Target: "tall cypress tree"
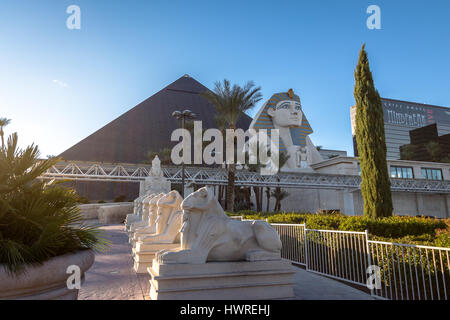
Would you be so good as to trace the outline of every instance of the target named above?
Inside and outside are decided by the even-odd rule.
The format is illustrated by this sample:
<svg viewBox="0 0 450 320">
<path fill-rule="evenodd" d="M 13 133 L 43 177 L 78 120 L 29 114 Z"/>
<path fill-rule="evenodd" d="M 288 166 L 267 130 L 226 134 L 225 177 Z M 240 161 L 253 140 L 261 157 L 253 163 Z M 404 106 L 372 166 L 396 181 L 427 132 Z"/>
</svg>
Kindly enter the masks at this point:
<svg viewBox="0 0 450 320">
<path fill-rule="evenodd" d="M 374 218 L 379 217 L 391 216 L 393 209 L 389 178 L 386 157 L 386 149 L 382 103 L 380 96 L 374 85 L 367 55 L 364 44 L 360 50 L 359 59 L 355 72 L 355 80 L 354 95 L 356 103 L 356 131 L 357 147 L 360 160 L 361 172 L 361 190 L 364 203 L 364 214 Z"/>
</svg>

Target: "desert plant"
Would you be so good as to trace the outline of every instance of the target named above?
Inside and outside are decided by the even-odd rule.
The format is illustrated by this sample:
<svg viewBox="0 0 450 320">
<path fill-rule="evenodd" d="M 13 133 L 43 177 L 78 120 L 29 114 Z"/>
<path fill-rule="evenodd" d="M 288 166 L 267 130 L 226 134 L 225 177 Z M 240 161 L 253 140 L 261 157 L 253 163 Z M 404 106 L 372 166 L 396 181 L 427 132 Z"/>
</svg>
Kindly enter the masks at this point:
<svg viewBox="0 0 450 320">
<path fill-rule="evenodd" d="M 99 228 L 84 225 L 77 205 L 79 198 L 75 191 L 61 186 L 53 181 L 45 182 L 36 179 L 60 159 L 56 158 L 38 161 L 39 152 L 37 146 L 32 145 L 23 150 L 17 147 L 18 137 L 15 133 L 9 137 L 6 145 L 0 152 L 0 263 L 5 264 L 8 270 L 13 274 L 20 272 L 27 265 L 39 264 L 52 257 L 84 249 L 104 250 L 109 243 L 101 237 Z"/>
</svg>

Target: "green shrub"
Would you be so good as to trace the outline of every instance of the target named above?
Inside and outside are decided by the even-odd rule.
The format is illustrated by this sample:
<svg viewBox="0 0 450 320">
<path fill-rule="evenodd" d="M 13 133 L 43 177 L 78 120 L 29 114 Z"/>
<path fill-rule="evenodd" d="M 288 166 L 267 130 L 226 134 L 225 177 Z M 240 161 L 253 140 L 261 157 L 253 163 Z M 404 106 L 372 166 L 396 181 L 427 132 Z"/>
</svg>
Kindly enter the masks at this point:
<svg viewBox="0 0 450 320">
<path fill-rule="evenodd" d="M 448 229 L 444 230 L 444 229 L 442 230 L 437 230 L 437 233 L 436 238 L 434 242 L 434 245 L 440 247 L 450 247 L 450 230 Z"/>
<path fill-rule="evenodd" d="M 342 222 L 345 218 L 344 216 L 336 215 L 312 215 L 309 217 L 307 217 L 306 222 L 306 227 L 312 229 L 338 230 L 340 229 L 339 227 Z"/>
<path fill-rule="evenodd" d="M 99 204 L 104 203 L 106 202 L 103 200 L 99 200 L 98 202 Z"/>
<path fill-rule="evenodd" d="M 83 204 L 87 204 L 89 203 L 89 199 L 85 197 L 81 196 L 78 196 L 77 199 L 77 203 Z"/>
<path fill-rule="evenodd" d="M 346 216 L 338 212 L 328 212 L 320 211 L 316 214 L 306 213 L 277 213 L 263 212 L 259 213 L 249 210 L 232 213 L 238 216 L 242 215 L 244 219 L 259 220 L 263 220 L 268 219 L 269 223 L 282 223 L 301 224 L 305 223 L 307 228 L 312 229 L 354 231 L 358 231 L 363 232 L 368 229 L 371 238 L 387 241 L 441 246 L 450 247 L 450 219 L 443 220 L 421 217 L 395 216 L 375 219 L 364 216 Z"/>
<path fill-rule="evenodd" d="M 117 197 L 114 199 L 114 202 L 124 202 L 126 201 L 126 197 L 125 195 L 121 195 Z"/>
<path fill-rule="evenodd" d="M 301 214 L 287 213 L 282 213 L 284 214 L 280 214 L 269 216 L 268 215 L 269 223 L 278 223 L 297 224 L 301 224 L 305 223 L 306 219 L 306 215 Z"/>
<path fill-rule="evenodd" d="M 367 229 L 371 235 L 392 238 L 399 238 L 407 236 L 416 236 L 426 234 L 433 236 L 435 236 L 435 229 L 446 228 L 446 225 L 444 221 L 436 219 L 432 219 L 421 217 L 402 217 L 396 216 L 377 219 L 373 219 L 363 216 L 359 216 L 357 217 L 347 217 L 339 227 L 340 230 L 357 231 L 363 231 Z"/>
<path fill-rule="evenodd" d="M 54 158 L 37 162 L 39 153 L 37 147 L 32 145 L 23 150 L 17 148 L 17 134 L 9 137 L 6 147 L 0 149 L 0 264 L 5 264 L 9 272 L 13 274 L 21 271 L 26 265 L 39 264 L 52 257 L 88 248 L 103 250 L 108 245 L 107 241 L 101 239 L 98 228 L 84 225 L 77 206 L 79 199 L 75 191 L 62 187 L 56 183 L 46 183 L 35 179 L 57 162 L 59 158 Z"/>
</svg>

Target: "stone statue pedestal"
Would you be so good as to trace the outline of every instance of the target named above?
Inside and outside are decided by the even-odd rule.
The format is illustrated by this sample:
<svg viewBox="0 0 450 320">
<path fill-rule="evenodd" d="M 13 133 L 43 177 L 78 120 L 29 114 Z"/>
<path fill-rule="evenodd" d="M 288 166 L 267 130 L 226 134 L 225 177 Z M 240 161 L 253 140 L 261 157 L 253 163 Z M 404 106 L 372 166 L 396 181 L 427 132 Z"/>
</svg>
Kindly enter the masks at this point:
<svg viewBox="0 0 450 320">
<path fill-rule="evenodd" d="M 288 260 L 259 261 L 253 262 L 244 261 L 234 262 L 208 262 L 201 264 L 161 264 L 154 258 L 152 266 L 147 269 L 151 277 L 150 299 L 155 300 L 257 300 L 290 298 L 294 297 L 294 279 L 295 269 Z"/>
<path fill-rule="evenodd" d="M 140 240 L 140 237 L 142 237 L 154 234 L 156 233 L 156 225 L 151 225 L 153 226 L 149 226 L 137 229 L 134 233 L 130 235 L 129 239 L 129 243 L 133 245 L 131 246 L 134 248 L 136 244 L 136 242 Z"/>
<path fill-rule="evenodd" d="M 156 231 L 154 226 L 149 226 L 148 223 L 149 225 L 148 219 L 144 221 L 139 221 L 131 225 L 131 226 L 128 232 L 129 242 L 129 243 L 133 243 L 136 233 L 147 232 L 148 234 L 148 232 L 152 233 Z"/>
<path fill-rule="evenodd" d="M 152 266 L 152 262 L 155 256 L 156 252 L 166 249 L 170 250 L 178 248 L 181 245 L 178 243 L 175 244 L 171 243 L 156 243 L 141 245 L 142 242 L 138 241 L 136 247 L 132 249 L 132 253 L 134 258 L 134 271 L 139 274 L 144 274 L 148 272 L 147 268 Z"/>
</svg>

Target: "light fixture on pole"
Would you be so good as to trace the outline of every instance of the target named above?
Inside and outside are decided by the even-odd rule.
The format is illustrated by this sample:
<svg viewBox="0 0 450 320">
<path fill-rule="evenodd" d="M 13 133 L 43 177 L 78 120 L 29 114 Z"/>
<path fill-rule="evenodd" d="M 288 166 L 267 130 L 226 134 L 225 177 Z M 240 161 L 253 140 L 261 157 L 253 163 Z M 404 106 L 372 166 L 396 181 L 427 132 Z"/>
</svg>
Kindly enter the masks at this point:
<svg viewBox="0 0 450 320">
<path fill-rule="evenodd" d="M 172 116 L 178 120 L 182 120 L 182 128 L 185 129 L 185 121 L 194 119 L 197 115 L 190 110 L 185 110 L 183 111 L 173 111 Z M 183 154 L 182 171 L 182 184 L 181 195 L 184 200 L 184 195 L 185 175 L 185 169 L 184 156 Z"/>
</svg>

